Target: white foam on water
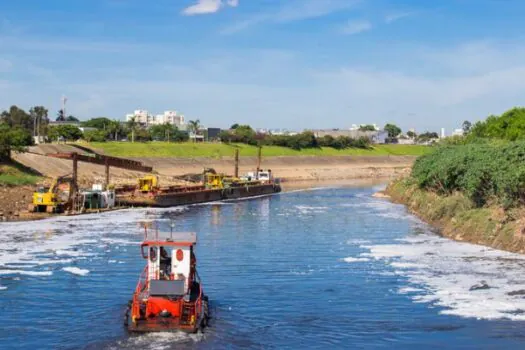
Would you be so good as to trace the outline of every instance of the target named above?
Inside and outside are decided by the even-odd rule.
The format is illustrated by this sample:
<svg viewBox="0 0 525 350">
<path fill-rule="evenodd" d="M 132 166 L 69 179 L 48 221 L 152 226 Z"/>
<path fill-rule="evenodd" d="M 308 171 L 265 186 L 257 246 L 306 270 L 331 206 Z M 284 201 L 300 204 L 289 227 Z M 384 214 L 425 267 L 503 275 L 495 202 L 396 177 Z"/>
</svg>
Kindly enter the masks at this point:
<svg viewBox="0 0 525 350">
<path fill-rule="evenodd" d="M 69 264 L 81 259 L 92 258 L 98 255 L 90 250 L 105 242 L 101 238 L 110 239 L 106 236 L 119 229 L 118 235 L 130 234 L 130 240 L 118 237 L 118 244 L 126 245 L 136 243 L 132 242 L 142 233 L 139 223 L 147 215 L 153 216 L 162 214 L 166 209 L 155 210 L 147 209 L 130 209 L 104 213 L 64 217 L 55 217 L 35 222 L 13 222 L 1 223 L 2 235 L 0 235 L 0 268 L 3 273 L 29 275 L 49 276 L 53 272 L 30 271 L 30 265 L 37 266 Z"/>
<path fill-rule="evenodd" d="M 348 240 L 346 243 L 350 245 L 360 245 L 372 243 L 368 240 L 360 239 L 350 239 L 352 240 Z"/>
<path fill-rule="evenodd" d="M 443 308 L 439 313 L 463 317 L 483 319 L 496 319 L 525 320 L 525 256 L 497 250 L 477 245 L 449 240 L 429 233 L 405 239 L 396 244 L 362 246 L 370 251 L 370 255 L 376 259 L 384 261 L 395 269 L 394 274 L 405 277 L 408 284 L 397 291 L 401 294 L 406 294 L 416 303 L 426 303 Z"/>
<path fill-rule="evenodd" d="M 408 287 L 402 287 L 404 288 L 399 288 L 398 291 L 399 294 L 404 294 L 415 293 L 424 292 L 425 290 L 420 288 Z"/>
<path fill-rule="evenodd" d="M 138 245 L 142 242 L 137 241 L 133 241 L 124 239 L 116 238 L 109 238 L 105 237 L 100 239 L 103 242 L 108 244 L 123 245 Z"/>
<path fill-rule="evenodd" d="M 117 263 L 117 260 L 108 260 L 108 263 Z"/>
<path fill-rule="evenodd" d="M 310 206 L 296 205 L 295 208 L 302 214 L 320 213 L 324 213 L 330 208 L 323 206 Z"/>
<path fill-rule="evenodd" d="M 426 267 L 425 265 L 416 263 L 408 262 L 393 262 L 390 264 L 392 267 L 404 269 L 417 268 L 422 268 Z"/>
<path fill-rule="evenodd" d="M 348 263 L 359 262 L 366 262 L 371 260 L 367 258 L 365 258 L 347 257 L 342 259 L 343 261 Z"/>
<path fill-rule="evenodd" d="M 9 289 L 5 286 L 0 285 L 0 290 L 6 290 Z"/>
<path fill-rule="evenodd" d="M 83 276 L 87 275 L 90 271 L 86 269 L 81 269 L 77 267 L 68 266 L 70 267 L 66 267 L 62 268 L 62 270 L 70 273 L 76 275 Z"/>
<path fill-rule="evenodd" d="M 11 275 L 15 274 L 19 275 L 36 276 L 50 276 L 52 275 L 52 271 L 34 271 L 20 270 L 16 270 L 12 269 L 14 270 L 0 270 L 0 275 Z"/>
<path fill-rule="evenodd" d="M 114 349 L 124 348 L 143 349 L 172 349 L 176 343 L 191 342 L 198 342 L 204 339 L 204 334 L 200 332 L 195 334 L 191 334 L 180 332 L 155 332 L 153 333 L 148 333 L 138 336 L 130 337 L 124 341 L 119 341 Z"/>
</svg>

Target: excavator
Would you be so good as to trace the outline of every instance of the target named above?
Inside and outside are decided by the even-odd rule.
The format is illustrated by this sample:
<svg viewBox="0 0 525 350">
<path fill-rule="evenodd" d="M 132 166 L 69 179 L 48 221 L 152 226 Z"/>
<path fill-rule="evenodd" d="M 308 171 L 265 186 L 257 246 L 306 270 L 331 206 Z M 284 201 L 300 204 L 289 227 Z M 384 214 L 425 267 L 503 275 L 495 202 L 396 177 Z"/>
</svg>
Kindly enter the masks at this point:
<svg viewBox="0 0 525 350">
<path fill-rule="evenodd" d="M 147 175 L 138 179 L 138 188 L 140 192 L 150 192 L 158 188 L 158 185 L 159 181 L 157 176 L 153 175 Z"/>
<path fill-rule="evenodd" d="M 71 205 L 72 199 L 76 189 L 76 185 L 73 179 L 70 175 L 64 175 L 55 179 L 49 188 L 44 187 L 40 187 L 37 191 L 33 193 L 33 198 L 31 203 L 28 208 L 30 212 L 62 213 Z M 66 199 L 59 195 L 60 186 L 64 184 L 69 184 Z"/>
</svg>

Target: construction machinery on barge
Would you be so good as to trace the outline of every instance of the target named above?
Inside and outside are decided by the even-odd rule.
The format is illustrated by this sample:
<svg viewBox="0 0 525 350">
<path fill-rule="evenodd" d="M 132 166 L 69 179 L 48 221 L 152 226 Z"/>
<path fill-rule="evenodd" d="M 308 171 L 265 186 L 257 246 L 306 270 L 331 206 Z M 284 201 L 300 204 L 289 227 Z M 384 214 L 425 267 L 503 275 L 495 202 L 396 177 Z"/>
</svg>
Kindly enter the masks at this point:
<svg viewBox="0 0 525 350">
<path fill-rule="evenodd" d="M 73 170 L 71 175 L 63 176 L 56 179 L 51 187 L 46 188 L 41 187 L 34 194 L 28 209 L 30 213 L 37 212 L 77 214 L 96 211 L 112 210 L 129 207 L 169 207 L 227 200 L 232 200 L 269 195 L 280 192 L 281 188 L 279 180 L 274 178 L 271 170 L 261 170 L 260 165 L 261 153 L 259 152 L 257 170 L 239 177 L 239 153 L 236 149 L 235 156 L 235 167 L 233 176 L 217 172 L 212 169 L 205 169 L 199 177 L 199 181 L 193 185 L 161 186 L 157 175 L 153 174 L 153 168 L 134 160 L 106 156 L 97 154 L 85 155 L 74 153 L 45 154 L 53 158 L 69 159 L 73 161 Z M 78 161 L 94 163 L 105 166 L 105 184 L 94 184 L 92 189 L 80 190 L 77 183 Z M 149 174 L 140 177 L 135 185 L 114 186 L 110 184 L 110 166 L 131 170 L 142 171 Z M 66 189 L 59 196 L 59 190 L 67 185 Z"/>
<path fill-rule="evenodd" d="M 223 174 L 218 174 L 213 171 L 203 172 L 201 184 L 189 186 L 168 186 L 164 187 L 158 186 L 158 179 L 154 176 L 149 176 L 139 179 L 139 186 L 125 186 L 117 188 L 117 202 L 124 206 L 155 207 L 168 207 L 218 201 L 239 199 L 273 194 L 281 191 L 279 181 L 273 178 L 270 171 L 260 171 L 259 174 L 267 176 L 265 180 L 260 179 L 257 175 L 252 178 L 242 178 L 234 177 Z"/>
</svg>

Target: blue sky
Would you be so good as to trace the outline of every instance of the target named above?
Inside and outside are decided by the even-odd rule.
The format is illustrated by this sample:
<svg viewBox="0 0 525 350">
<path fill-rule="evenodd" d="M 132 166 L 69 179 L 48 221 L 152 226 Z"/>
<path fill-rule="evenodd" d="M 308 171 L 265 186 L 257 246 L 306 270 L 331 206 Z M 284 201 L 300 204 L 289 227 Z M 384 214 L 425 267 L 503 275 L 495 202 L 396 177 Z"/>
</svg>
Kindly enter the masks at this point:
<svg viewBox="0 0 525 350">
<path fill-rule="evenodd" d="M 98 116 L 120 118 L 139 107 L 155 113 L 173 109 L 183 112 L 189 119 L 199 118 L 206 126 L 226 127 L 235 122 L 261 127 L 308 128 L 346 128 L 355 123 L 396 123 L 404 129 L 415 128 L 419 131 L 457 128 L 465 119 L 476 121 L 521 104 L 525 97 L 525 23 L 520 16 L 525 10 L 525 1 L 511 0 L 228 0 L 93 0 L 87 1 L 22 0 L 0 2 L 0 109 L 15 104 L 27 108 L 33 105 L 46 105 L 55 116 L 63 93 L 68 97 L 68 112 L 85 119 Z"/>
</svg>

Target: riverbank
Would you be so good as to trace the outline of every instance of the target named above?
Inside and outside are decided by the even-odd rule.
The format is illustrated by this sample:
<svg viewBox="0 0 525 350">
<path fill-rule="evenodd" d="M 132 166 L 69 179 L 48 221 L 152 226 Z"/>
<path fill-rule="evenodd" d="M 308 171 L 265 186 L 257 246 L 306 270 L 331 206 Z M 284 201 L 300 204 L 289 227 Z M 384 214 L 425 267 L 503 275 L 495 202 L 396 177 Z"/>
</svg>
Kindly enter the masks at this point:
<svg viewBox="0 0 525 350">
<path fill-rule="evenodd" d="M 463 241 L 512 252 L 525 253 L 525 208 L 521 207 L 512 208 L 506 210 L 498 204 L 489 204 L 478 208 L 473 201 L 462 194 L 458 192 L 448 195 L 442 195 L 426 190 L 420 189 L 411 178 L 404 177 L 393 181 L 387 187 L 385 192 L 393 202 L 405 205 L 414 214 L 426 222 L 439 229 L 443 236 L 459 241 Z"/>
</svg>

